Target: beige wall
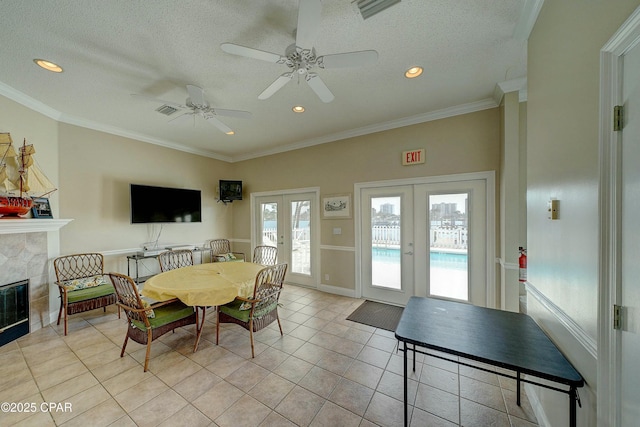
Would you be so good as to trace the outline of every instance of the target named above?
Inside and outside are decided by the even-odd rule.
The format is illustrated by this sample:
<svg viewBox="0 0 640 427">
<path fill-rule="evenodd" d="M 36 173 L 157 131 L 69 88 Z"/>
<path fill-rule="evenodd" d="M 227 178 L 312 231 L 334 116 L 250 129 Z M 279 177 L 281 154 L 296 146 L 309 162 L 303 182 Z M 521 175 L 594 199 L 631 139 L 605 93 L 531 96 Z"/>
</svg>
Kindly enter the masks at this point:
<svg viewBox="0 0 640 427">
<path fill-rule="evenodd" d="M 235 163 L 233 171 L 234 178 L 243 180 L 245 187 L 245 200 L 234 204 L 234 237 L 250 241 L 250 212 L 249 193 L 320 186 L 321 195 L 340 193 L 354 193 L 354 183 L 484 171 L 498 171 L 500 154 L 500 109 L 494 108 L 478 112 L 348 139 L 246 161 Z M 354 251 L 323 249 L 321 255 L 320 278 L 324 278 L 327 273 L 332 281 L 326 285 L 355 290 Z M 321 220 L 321 246 L 355 248 L 354 219 L 344 220 Z M 401 152 L 418 148 L 426 148 L 426 163 L 422 165 L 401 166 Z M 342 227 L 342 235 L 332 235 L 332 227 Z"/>
<path fill-rule="evenodd" d="M 227 175 L 231 165 L 224 162 L 67 124 L 61 123 L 59 132 L 60 148 L 60 178 L 59 183 L 60 217 L 75 219 L 61 230 L 61 253 L 73 253 L 91 251 L 120 251 L 132 248 L 139 248 L 146 242 L 154 240 L 160 231 L 160 225 L 130 224 L 129 183 L 202 190 L 202 223 L 164 224 L 159 241 L 166 244 L 185 243 L 199 244 L 208 238 L 228 236 L 231 232 L 233 206 L 225 206 L 216 202 L 216 187 L 219 179 Z"/>
<path fill-rule="evenodd" d="M 22 143 L 25 137 L 28 143 L 33 143 L 36 150 L 35 158 L 38 164 L 45 174 L 54 183 L 59 183 L 58 160 L 58 122 L 0 95 L 0 132 L 10 132 L 15 146 Z M 50 196 L 52 209 L 55 217 L 58 217 L 59 208 L 57 192 Z"/>
<path fill-rule="evenodd" d="M 539 298 L 529 303 L 530 312 L 549 333 L 586 379 L 589 387 L 580 391 L 584 408 L 579 411 L 578 425 L 595 425 L 596 361 L 593 349 L 596 345 L 598 324 L 597 312 L 598 280 L 598 187 L 599 51 L 640 2 L 636 0 L 590 0 L 546 0 L 529 41 L 528 50 L 527 157 L 527 201 L 529 282 L 539 293 Z M 567 410 L 564 399 L 559 400 L 556 392 L 540 392 L 539 396 L 550 420 L 550 425 L 563 425 Z M 553 197 L 559 200 L 560 219 L 552 221 L 546 218 L 547 201 Z M 563 325 L 559 318 L 570 321 Z"/>
</svg>

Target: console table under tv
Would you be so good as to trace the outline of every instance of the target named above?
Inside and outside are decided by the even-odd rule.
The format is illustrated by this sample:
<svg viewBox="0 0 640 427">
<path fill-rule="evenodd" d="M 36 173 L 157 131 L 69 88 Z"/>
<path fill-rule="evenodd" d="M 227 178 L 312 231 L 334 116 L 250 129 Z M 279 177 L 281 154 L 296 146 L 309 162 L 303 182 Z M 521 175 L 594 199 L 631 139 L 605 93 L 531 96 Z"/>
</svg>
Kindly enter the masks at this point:
<svg viewBox="0 0 640 427">
<path fill-rule="evenodd" d="M 569 394 L 570 427 L 576 427 L 576 404 L 580 404 L 577 389 L 585 384 L 582 377 L 535 322 L 528 316 L 524 314 L 479 307 L 464 303 L 413 296 L 409 301 L 402 315 L 395 333 L 396 338 L 405 345 L 401 349 L 404 354 L 404 424 L 408 426 L 408 351 L 414 351 L 413 366 L 415 372 L 415 352 L 437 357 L 477 369 L 487 370 L 474 365 L 417 350 L 416 346 L 441 352 L 502 368 L 515 372 L 515 377 L 498 371 L 488 371 L 496 374 L 515 379 L 517 383 L 517 404 L 520 405 L 521 381 Z M 535 377 L 567 386 L 568 390 L 533 381 L 528 377 Z M 521 378 L 524 373 L 528 378 Z"/>
<path fill-rule="evenodd" d="M 140 252 L 127 256 L 127 275 L 133 278 L 134 282 L 139 286 L 155 274 L 153 274 L 140 276 L 140 262 L 146 259 L 157 259 L 160 253 L 164 251 L 164 250 L 158 250 L 151 253 Z M 208 253 L 210 254 L 211 249 L 207 247 L 195 247 L 189 249 L 195 253 L 200 253 L 200 262 L 204 264 L 205 260 L 204 254 Z M 131 275 L 130 262 L 135 261 L 135 275 Z M 183 247 L 177 246 L 175 247 L 167 247 L 165 250 L 181 249 Z M 209 261 L 211 261 L 211 257 L 209 254 Z"/>
</svg>

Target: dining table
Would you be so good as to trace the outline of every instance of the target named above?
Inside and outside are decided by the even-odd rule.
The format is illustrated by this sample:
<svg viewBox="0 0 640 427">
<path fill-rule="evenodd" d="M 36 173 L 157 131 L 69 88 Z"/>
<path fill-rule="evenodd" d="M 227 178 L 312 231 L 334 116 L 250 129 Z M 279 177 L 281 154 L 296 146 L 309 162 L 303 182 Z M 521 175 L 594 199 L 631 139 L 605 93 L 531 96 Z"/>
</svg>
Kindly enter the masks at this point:
<svg viewBox="0 0 640 427">
<path fill-rule="evenodd" d="M 237 297 L 252 297 L 257 273 L 266 266 L 249 262 L 215 262 L 194 265 L 166 271 L 149 278 L 143 285 L 141 295 L 156 301 L 165 301 L 177 298 L 185 304 L 196 307 L 219 306 L 231 302 Z"/>
<path fill-rule="evenodd" d="M 233 301 L 238 296 L 247 298 L 253 296 L 256 276 L 266 266 L 259 264 L 247 262 L 214 262 L 188 266 L 162 272 L 149 278 L 142 286 L 141 295 L 149 299 L 160 302 L 179 298 L 185 305 L 193 306 L 196 313 L 196 328 L 198 332 L 194 349 L 197 349 L 200 338 L 200 332 L 204 325 L 207 307 L 223 305 Z"/>
</svg>

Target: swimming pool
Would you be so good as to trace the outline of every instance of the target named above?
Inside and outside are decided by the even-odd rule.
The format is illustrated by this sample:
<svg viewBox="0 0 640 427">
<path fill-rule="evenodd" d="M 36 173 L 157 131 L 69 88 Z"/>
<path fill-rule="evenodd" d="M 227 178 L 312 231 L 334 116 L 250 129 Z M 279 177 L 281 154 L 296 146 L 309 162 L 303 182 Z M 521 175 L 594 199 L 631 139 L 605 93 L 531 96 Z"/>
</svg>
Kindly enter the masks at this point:
<svg viewBox="0 0 640 427">
<path fill-rule="evenodd" d="M 431 251 L 428 278 L 428 295 L 439 296 L 467 301 L 469 295 L 468 258 L 467 254 L 462 254 Z M 401 254 L 399 249 L 373 247 L 372 252 L 372 258 L 371 269 L 373 285 L 385 287 L 391 289 L 401 289 Z"/>
<path fill-rule="evenodd" d="M 468 259 L 467 254 L 463 254 L 440 252 L 430 251 L 430 264 L 432 268 L 438 268 L 460 270 L 467 271 Z M 400 264 L 400 250 L 398 249 L 372 247 L 372 262 L 393 263 Z"/>
</svg>

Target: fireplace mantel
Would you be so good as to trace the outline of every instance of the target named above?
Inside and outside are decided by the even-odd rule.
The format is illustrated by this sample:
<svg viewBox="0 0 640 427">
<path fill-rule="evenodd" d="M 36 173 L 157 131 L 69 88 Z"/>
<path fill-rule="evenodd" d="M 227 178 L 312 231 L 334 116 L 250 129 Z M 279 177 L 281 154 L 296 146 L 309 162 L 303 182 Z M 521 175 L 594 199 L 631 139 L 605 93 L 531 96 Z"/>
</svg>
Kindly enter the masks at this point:
<svg viewBox="0 0 640 427">
<path fill-rule="evenodd" d="M 8 218 L 4 219 L 0 217 L 0 234 L 14 234 L 21 233 L 44 232 L 58 231 L 58 230 L 73 220 L 71 219 L 42 219 Z"/>
</svg>

